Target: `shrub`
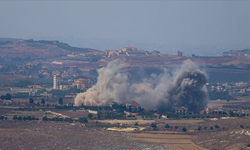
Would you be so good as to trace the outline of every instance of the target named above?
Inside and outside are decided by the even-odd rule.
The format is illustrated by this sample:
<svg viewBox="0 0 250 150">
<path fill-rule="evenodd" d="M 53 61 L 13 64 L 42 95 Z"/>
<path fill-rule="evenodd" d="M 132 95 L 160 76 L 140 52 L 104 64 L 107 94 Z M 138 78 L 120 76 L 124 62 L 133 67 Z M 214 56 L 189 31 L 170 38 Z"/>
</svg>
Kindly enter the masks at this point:
<svg viewBox="0 0 250 150">
<path fill-rule="evenodd" d="M 13 120 L 18 120 L 18 118 L 15 114 L 15 116 L 13 116 Z"/>
<path fill-rule="evenodd" d="M 217 129 L 221 127 L 219 125 L 215 125 L 215 129 L 216 127 Z"/>
<path fill-rule="evenodd" d="M 79 117 L 79 122 L 82 123 L 88 123 L 88 119 L 85 117 L 81 117 L 80 119 Z"/>
<path fill-rule="evenodd" d="M 175 126 L 175 129 L 178 129 L 178 126 Z"/>
<path fill-rule="evenodd" d="M 0 120 L 4 120 L 4 116 L 0 116 Z"/>
<path fill-rule="evenodd" d="M 202 128 L 201 126 L 198 126 L 198 127 L 199 132 Z"/>
<path fill-rule="evenodd" d="M 184 126 L 182 129 L 183 132 L 186 132 L 187 130 L 186 126 L 185 128 Z"/>
<path fill-rule="evenodd" d="M 47 116 L 45 116 L 41 119 L 44 121 L 48 121 L 48 120 Z"/>
<path fill-rule="evenodd" d="M 89 119 L 92 119 L 93 118 L 93 114 L 89 113 L 88 116 Z"/>
<path fill-rule="evenodd" d="M 206 126 L 202 128 L 205 130 L 208 128 Z"/>
<path fill-rule="evenodd" d="M 210 130 L 213 130 L 213 127 L 211 125 Z"/>
<path fill-rule="evenodd" d="M 168 123 L 167 125 L 166 123 L 165 128 L 171 128 L 171 127 Z"/>
<path fill-rule="evenodd" d="M 244 125 L 240 125 L 240 128 L 244 128 Z"/>
<path fill-rule="evenodd" d="M 157 125 L 154 123 L 152 123 L 151 126 L 154 130 L 155 129 L 157 128 Z"/>
<path fill-rule="evenodd" d="M 138 126 L 139 124 L 137 122 L 133 125 Z"/>
<path fill-rule="evenodd" d="M 250 144 L 248 144 L 247 147 L 250 147 Z"/>
</svg>

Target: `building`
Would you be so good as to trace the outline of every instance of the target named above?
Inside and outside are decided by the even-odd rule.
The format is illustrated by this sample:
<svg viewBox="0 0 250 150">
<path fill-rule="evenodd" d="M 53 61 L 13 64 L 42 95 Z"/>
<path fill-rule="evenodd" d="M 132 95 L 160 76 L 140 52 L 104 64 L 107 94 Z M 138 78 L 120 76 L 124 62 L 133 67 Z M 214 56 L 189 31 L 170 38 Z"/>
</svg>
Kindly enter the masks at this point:
<svg viewBox="0 0 250 150">
<path fill-rule="evenodd" d="M 121 50 L 124 52 L 133 51 L 133 52 L 138 50 L 137 49 L 136 47 L 125 47 Z"/>
<path fill-rule="evenodd" d="M 136 112 L 141 111 L 141 108 L 140 104 L 139 104 L 135 101 L 134 101 L 131 103 L 126 105 L 126 108 L 130 110 L 132 112 Z"/>
<path fill-rule="evenodd" d="M 90 88 L 91 84 L 90 86 L 90 81 L 88 79 L 78 78 L 80 79 L 75 79 L 73 85 L 72 86 L 76 87 L 78 89 Z"/>
<path fill-rule="evenodd" d="M 175 108 L 175 114 L 180 115 L 188 115 L 189 114 L 188 109 L 188 108 L 182 106 L 182 107 Z"/>
<path fill-rule="evenodd" d="M 53 78 L 53 89 L 60 89 L 61 82 L 61 78 L 60 74 L 55 74 Z"/>
</svg>

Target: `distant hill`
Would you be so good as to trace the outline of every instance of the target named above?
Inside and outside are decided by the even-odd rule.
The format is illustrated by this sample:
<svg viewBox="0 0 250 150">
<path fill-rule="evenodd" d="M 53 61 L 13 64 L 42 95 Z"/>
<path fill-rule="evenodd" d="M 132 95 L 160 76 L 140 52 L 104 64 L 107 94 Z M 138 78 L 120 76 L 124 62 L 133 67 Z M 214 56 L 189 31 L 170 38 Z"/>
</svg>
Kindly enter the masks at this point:
<svg viewBox="0 0 250 150">
<path fill-rule="evenodd" d="M 57 41 L 41 40 L 36 41 L 31 39 L 29 40 L 18 39 L 4 38 L 0 38 L 0 57 L 5 60 L 13 61 L 18 60 L 18 61 L 23 60 L 23 61 L 34 60 L 48 59 L 53 58 L 53 59 L 65 56 L 72 53 L 85 53 L 98 52 L 98 50 L 89 48 L 81 48 L 70 46 L 69 44 Z"/>
<path fill-rule="evenodd" d="M 250 50 L 248 47 L 247 49 L 239 50 L 232 50 L 224 52 L 223 51 L 223 55 L 230 55 L 237 56 L 246 54 L 250 54 Z"/>
</svg>

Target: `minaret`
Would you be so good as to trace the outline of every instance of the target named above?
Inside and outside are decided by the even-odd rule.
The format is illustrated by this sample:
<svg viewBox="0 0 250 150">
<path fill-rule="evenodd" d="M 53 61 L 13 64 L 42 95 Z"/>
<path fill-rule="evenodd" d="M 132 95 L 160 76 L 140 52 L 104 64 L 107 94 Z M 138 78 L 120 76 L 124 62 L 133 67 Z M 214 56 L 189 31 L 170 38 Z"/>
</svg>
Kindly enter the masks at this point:
<svg viewBox="0 0 250 150">
<path fill-rule="evenodd" d="M 61 82 L 61 78 L 60 74 L 55 74 L 53 78 L 53 89 L 60 89 Z"/>
</svg>

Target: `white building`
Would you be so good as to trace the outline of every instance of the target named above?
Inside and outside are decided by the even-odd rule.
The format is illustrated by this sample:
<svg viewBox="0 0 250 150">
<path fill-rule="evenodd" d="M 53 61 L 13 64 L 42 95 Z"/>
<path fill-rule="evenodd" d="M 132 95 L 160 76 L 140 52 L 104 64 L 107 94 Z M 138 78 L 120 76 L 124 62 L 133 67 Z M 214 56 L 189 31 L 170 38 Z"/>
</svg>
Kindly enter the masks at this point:
<svg viewBox="0 0 250 150">
<path fill-rule="evenodd" d="M 53 89 L 60 89 L 61 82 L 61 78 L 60 74 L 55 74 L 53 78 Z"/>
</svg>

